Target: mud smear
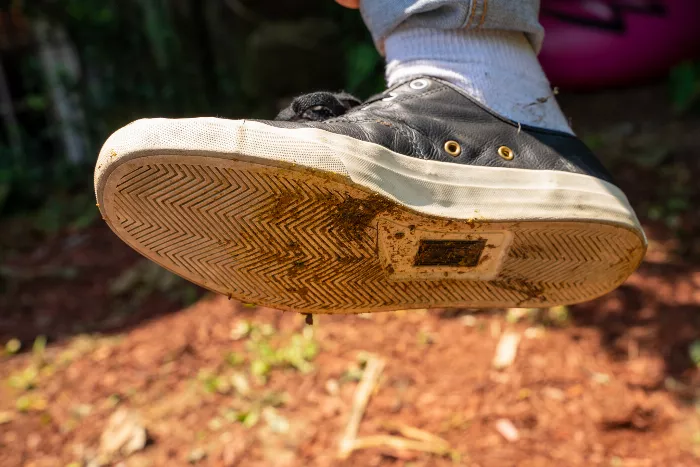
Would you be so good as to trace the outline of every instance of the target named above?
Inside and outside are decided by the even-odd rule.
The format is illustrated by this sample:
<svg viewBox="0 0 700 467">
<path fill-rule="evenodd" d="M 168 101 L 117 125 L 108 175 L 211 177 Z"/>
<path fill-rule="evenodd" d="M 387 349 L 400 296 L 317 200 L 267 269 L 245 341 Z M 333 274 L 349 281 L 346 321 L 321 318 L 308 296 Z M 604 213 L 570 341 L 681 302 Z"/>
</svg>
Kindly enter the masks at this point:
<svg viewBox="0 0 700 467">
<path fill-rule="evenodd" d="M 355 198 L 348 196 L 338 203 L 336 198 L 326 201 L 330 203 L 336 202 L 333 207 L 329 206 L 330 213 L 329 216 L 332 221 L 332 225 L 341 239 L 348 241 L 361 241 L 365 234 L 366 229 L 371 226 L 372 222 L 378 215 L 396 210 L 396 204 L 379 195 L 372 195 L 364 199 Z"/>
<path fill-rule="evenodd" d="M 305 300 L 308 299 L 308 298 L 310 291 L 308 287 L 300 287 L 296 288 L 292 287 L 287 289 L 288 292 L 291 293 L 298 295 L 301 299 Z"/>
<path fill-rule="evenodd" d="M 508 255 L 510 257 L 519 259 L 540 258 L 545 258 L 548 256 L 545 250 L 541 246 L 534 244 L 525 244 L 523 245 L 519 245 L 516 247 L 512 248 Z"/>
<path fill-rule="evenodd" d="M 301 273 L 305 269 L 306 265 L 306 256 L 301 247 L 297 242 L 291 241 L 287 243 L 287 245 L 292 255 L 290 269 L 289 267 L 288 273 L 290 277 L 294 277 Z"/>
<path fill-rule="evenodd" d="M 341 253 L 349 248 L 348 242 L 367 242 L 367 228 L 374 228 L 375 218 L 381 214 L 394 211 L 398 208 L 394 203 L 379 195 L 372 195 L 364 199 L 347 196 L 342 197 L 328 193 L 315 197 L 314 210 L 319 219 L 327 219 L 329 240 L 336 244 L 338 253 L 337 258 L 338 267 L 342 268 L 359 261 L 364 261 L 364 258 L 346 257 Z M 306 252 L 303 244 L 297 239 L 290 238 L 276 260 L 285 265 L 287 279 L 295 281 L 309 273 L 309 268 L 313 267 L 311 263 L 316 255 L 312 252 Z M 269 216 L 275 219 L 293 219 L 297 214 L 302 202 L 300 194 L 293 191 L 278 193 L 271 202 Z M 296 285 L 286 291 L 306 300 L 315 294 L 307 288 Z"/>
<path fill-rule="evenodd" d="M 275 201 L 273 206 L 270 212 L 273 218 L 279 218 L 283 216 L 295 202 L 298 202 L 299 198 L 298 194 L 292 193 L 281 193 L 275 197 Z"/>
<path fill-rule="evenodd" d="M 508 277 L 504 277 L 492 282 L 493 285 L 499 288 L 519 293 L 525 295 L 526 298 L 519 303 L 520 304 L 530 300 L 537 300 L 542 302 L 546 301 L 546 297 L 544 295 L 544 287 L 539 284 L 535 284 L 522 278 Z"/>
</svg>

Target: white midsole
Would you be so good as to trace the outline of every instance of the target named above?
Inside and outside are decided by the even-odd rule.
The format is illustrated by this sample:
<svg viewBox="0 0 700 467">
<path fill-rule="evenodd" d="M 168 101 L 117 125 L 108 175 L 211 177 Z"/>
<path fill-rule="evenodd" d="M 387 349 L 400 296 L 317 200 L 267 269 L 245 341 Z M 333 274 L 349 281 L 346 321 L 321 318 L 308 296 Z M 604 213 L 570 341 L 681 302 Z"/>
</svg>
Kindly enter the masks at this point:
<svg viewBox="0 0 700 467">
<path fill-rule="evenodd" d="M 99 157 L 95 174 L 95 184 L 99 200 L 101 189 L 112 170 L 122 162 L 146 155 L 189 154 L 205 155 L 225 159 L 245 158 L 260 164 L 282 162 L 332 173 L 349 178 L 356 184 L 383 195 L 406 207 L 423 214 L 454 219 L 487 219 L 491 221 L 521 221 L 554 220 L 593 221 L 620 225 L 637 231 L 644 236 L 640 224 L 624 193 L 614 185 L 591 176 L 556 171 L 474 166 L 420 159 L 393 152 L 379 145 L 319 129 L 286 129 L 251 121 L 210 118 L 189 119 L 151 119 L 139 120 L 115 132 L 105 143 Z"/>
</svg>

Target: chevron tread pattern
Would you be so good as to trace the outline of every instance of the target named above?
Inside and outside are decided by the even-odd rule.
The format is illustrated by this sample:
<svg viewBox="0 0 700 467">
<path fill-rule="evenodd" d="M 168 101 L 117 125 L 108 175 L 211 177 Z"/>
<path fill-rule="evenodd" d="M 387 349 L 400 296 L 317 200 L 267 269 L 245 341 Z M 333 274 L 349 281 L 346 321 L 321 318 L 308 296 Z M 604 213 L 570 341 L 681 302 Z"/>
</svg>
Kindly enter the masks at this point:
<svg viewBox="0 0 700 467">
<path fill-rule="evenodd" d="M 373 196 L 347 183 L 307 171 L 268 167 L 237 161 L 223 167 L 221 163 L 172 163 L 163 158 L 163 162 L 132 162 L 113 184 L 109 210 L 112 228 L 134 248 L 165 267 L 202 286 L 244 301 L 285 309 L 328 313 L 449 306 L 546 306 L 551 303 L 575 302 L 598 296 L 619 284 L 637 263 L 634 251 L 642 251 L 640 238 L 625 229 L 593 223 L 557 223 L 555 227 L 536 222 L 511 224 L 514 239 L 498 279 L 491 281 L 430 280 L 390 281 L 380 262 L 377 251 L 377 219 L 387 215 L 426 221 L 422 216 L 385 201 L 382 209 L 375 209 Z M 343 209 L 352 204 L 352 225 L 343 224 Z M 472 227 L 464 225 L 465 234 L 473 232 Z"/>
</svg>

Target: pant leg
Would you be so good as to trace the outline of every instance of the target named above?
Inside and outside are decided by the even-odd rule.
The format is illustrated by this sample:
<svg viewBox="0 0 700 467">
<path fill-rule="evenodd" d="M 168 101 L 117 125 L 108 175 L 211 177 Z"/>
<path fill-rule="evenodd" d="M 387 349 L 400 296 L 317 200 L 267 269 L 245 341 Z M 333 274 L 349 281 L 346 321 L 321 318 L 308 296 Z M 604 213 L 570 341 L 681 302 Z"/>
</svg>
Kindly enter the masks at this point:
<svg viewBox="0 0 700 467">
<path fill-rule="evenodd" d="M 535 50 L 539 52 L 545 32 L 538 20 L 540 4 L 540 0 L 361 0 L 361 9 L 363 17 L 379 49 L 383 50 L 383 41 L 386 36 L 399 26 L 445 29 L 487 29 L 517 31 L 526 33 Z"/>
</svg>

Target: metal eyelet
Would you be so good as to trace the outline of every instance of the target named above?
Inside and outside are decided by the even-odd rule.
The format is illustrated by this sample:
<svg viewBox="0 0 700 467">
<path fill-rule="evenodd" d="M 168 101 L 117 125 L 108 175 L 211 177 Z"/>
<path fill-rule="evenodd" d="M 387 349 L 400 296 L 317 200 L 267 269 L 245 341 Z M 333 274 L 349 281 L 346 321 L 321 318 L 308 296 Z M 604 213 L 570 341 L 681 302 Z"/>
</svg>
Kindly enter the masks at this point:
<svg viewBox="0 0 700 467">
<path fill-rule="evenodd" d="M 398 94 L 394 92 L 390 92 L 389 95 L 389 97 L 382 99 L 382 101 L 387 102 L 391 101 L 398 97 Z"/>
<path fill-rule="evenodd" d="M 450 155 L 454 157 L 458 157 L 461 153 L 462 149 L 459 143 L 451 140 L 446 142 L 444 146 L 444 150 Z"/>
<path fill-rule="evenodd" d="M 410 88 L 416 90 L 421 90 L 426 88 L 430 85 L 429 84 L 428 80 L 424 79 L 416 79 L 409 84 Z"/>
<path fill-rule="evenodd" d="M 508 160 L 509 161 L 514 159 L 515 155 L 514 151 L 508 147 L 504 146 L 500 146 L 502 147 L 499 147 L 498 152 L 499 156 L 503 158 L 504 160 Z"/>
</svg>

